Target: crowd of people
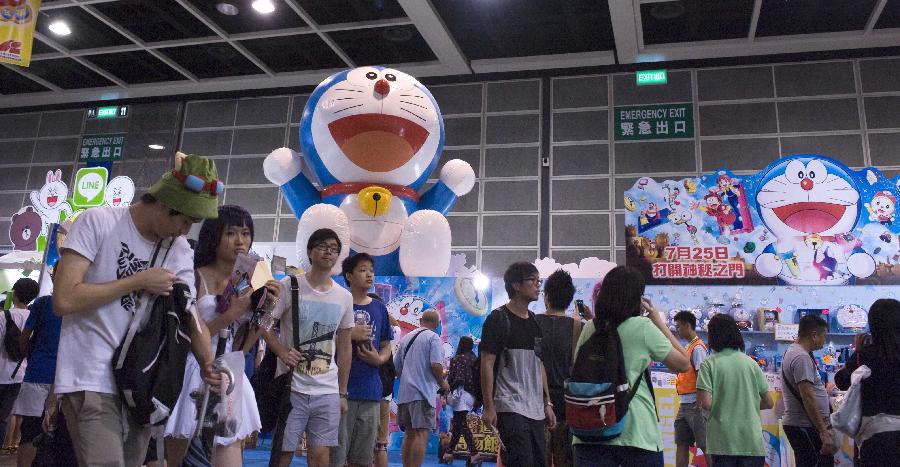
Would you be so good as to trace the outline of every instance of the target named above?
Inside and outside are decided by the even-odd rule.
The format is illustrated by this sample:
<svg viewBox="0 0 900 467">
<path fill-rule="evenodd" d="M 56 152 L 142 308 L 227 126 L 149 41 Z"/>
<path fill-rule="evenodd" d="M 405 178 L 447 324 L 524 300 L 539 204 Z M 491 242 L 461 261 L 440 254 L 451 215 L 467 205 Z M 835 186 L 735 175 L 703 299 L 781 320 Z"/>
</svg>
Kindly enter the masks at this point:
<svg viewBox="0 0 900 467">
<path fill-rule="evenodd" d="M 713 466 L 764 466 L 760 411 L 774 406 L 760 366 L 744 354 L 743 336 L 731 316 L 719 314 L 708 323 L 708 343 L 698 338 L 696 317 L 686 311 L 675 316 L 676 336 L 646 295 L 643 275 L 631 268 L 618 266 L 606 275 L 591 307 L 578 304 L 576 313 L 567 314 L 576 293 L 571 276 L 560 269 L 543 281 L 533 263 L 510 264 L 503 278 L 509 302 L 492 311 L 484 323 L 476 355 L 473 337 L 461 337 L 454 356 L 446 356 L 438 333 L 441 318 L 433 310 L 421 314 L 421 327 L 402 336 L 381 299 L 369 293 L 374 284 L 375 259 L 363 252 L 346 258 L 340 266 L 346 289 L 331 277 L 343 246 L 336 232 L 324 228 L 311 233 L 306 248 L 311 267 L 304 273 L 266 282 L 263 304 L 255 303 L 252 290 L 230 295 L 225 292 L 237 257 L 250 251 L 254 238 L 253 218 L 241 206 L 218 205 L 216 166 L 208 159 L 187 155 L 131 207 L 90 209 L 80 214 L 67 233 L 53 277 L 54 294 L 38 298 L 38 283 L 21 278 L 12 289 L 12 306 L 0 323 L 4 337 L 19 328 L 18 347 L 27 351 L 27 363 L 15 356 L 5 338 L 0 354 L 0 437 L 17 446 L 18 466 L 37 465 L 35 443 L 49 432 L 72 441 L 54 452 L 58 465 L 138 466 L 148 462 L 171 465 L 241 466 L 246 441 L 262 430 L 267 409 L 253 389 L 271 393 L 275 416 L 270 466 L 288 466 L 301 445 L 311 466 L 386 466 L 390 400 L 397 399 L 397 423 L 403 431 L 402 456 L 404 466 L 421 466 L 441 402 L 452 408 L 451 437 L 437 457 L 447 464 L 457 458 L 459 438 L 465 439 L 470 464 L 490 457 L 478 451 L 468 421 L 481 409 L 480 421 L 500 438 L 500 457 L 505 466 L 663 466 L 663 445 L 648 368 L 655 360 L 676 373 L 680 405 L 675 423 L 676 465 L 687 467 L 692 446 L 701 449 Z M 128 331 L 132 316 L 154 296 L 168 296 L 177 282 L 187 286 L 191 295 L 190 355 L 185 363 L 181 392 L 150 450 L 151 426 L 137 421 L 116 384 L 112 361 Z M 870 310 L 871 333 L 860 338 L 846 368 L 837 374 L 836 385 L 846 390 L 853 370 L 864 364 L 873 372 L 862 386 L 863 425 L 858 464 L 883 465 L 884 459 L 900 459 L 900 380 L 900 301 L 879 299 Z M 829 425 L 830 404 L 811 353 L 824 345 L 828 327 L 820 317 L 806 316 L 799 323 L 799 336 L 783 357 L 784 427 L 799 466 L 832 466 L 836 442 Z M 628 395 L 619 430 L 605 439 L 572 436 L 567 415 L 567 384 L 580 351 L 595 345 L 594 335 L 615 335 Z M 231 436 L 216 436 L 211 454 L 195 447 L 198 410 L 193 394 L 201 387 L 222 388 L 232 383 L 224 375 L 213 351 L 214 347 L 254 355 L 262 350 L 278 362 L 273 376 L 261 385 L 250 377 L 259 359 L 251 357 L 247 373 L 235 375 L 243 387 Z M 275 327 L 259 326 L 253 315 L 260 307 L 278 322 Z M 536 315 L 528 309 L 543 290 L 546 313 Z M 193 223 L 203 222 L 194 248 L 185 238 Z M 67 445 L 77 460 L 64 457 Z M 203 183 L 185 183 L 190 176 Z"/>
</svg>

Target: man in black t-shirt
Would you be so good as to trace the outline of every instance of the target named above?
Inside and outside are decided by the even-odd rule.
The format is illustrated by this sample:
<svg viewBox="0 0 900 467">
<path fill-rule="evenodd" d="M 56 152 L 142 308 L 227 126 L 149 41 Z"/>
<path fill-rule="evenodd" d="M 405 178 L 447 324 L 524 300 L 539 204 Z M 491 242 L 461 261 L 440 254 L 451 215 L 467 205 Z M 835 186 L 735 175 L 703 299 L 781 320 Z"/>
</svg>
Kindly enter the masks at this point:
<svg viewBox="0 0 900 467">
<path fill-rule="evenodd" d="M 484 401 L 483 421 L 488 425 L 497 427 L 504 449 L 501 453 L 503 464 L 520 467 L 545 467 L 545 447 L 544 424 L 552 428 L 555 424 L 555 416 L 547 385 L 547 376 L 541 359 L 542 333 L 535 317 L 528 309 L 529 303 L 537 300 L 542 282 L 535 265 L 525 262 L 511 264 L 504 275 L 505 286 L 510 298 L 509 303 L 493 311 L 484 323 L 480 345 L 482 394 Z"/>
<path fill-rule="evenodd" d="M 544 297 L 546 312 L 536 316 L 542 335 L 541 347 L 544 355 L 543 362 L 546 370 L 549 392 L 557 422 L 556 426 L 548 431 L 547 464 L 556 467 L 573 466 L 572 439 L 565 421 L 564 381 L 569 377 L 569 370 L 572 364 L 574 345 L 580 335 L 581 325 L 577 312 L 573 312 L 573 317 L 566 316 L 566 311 L 571 304 L 575 293 L 575 287 L 569 273 L 561 269 L 551 274 L 544 284 Z"/>
</svg>

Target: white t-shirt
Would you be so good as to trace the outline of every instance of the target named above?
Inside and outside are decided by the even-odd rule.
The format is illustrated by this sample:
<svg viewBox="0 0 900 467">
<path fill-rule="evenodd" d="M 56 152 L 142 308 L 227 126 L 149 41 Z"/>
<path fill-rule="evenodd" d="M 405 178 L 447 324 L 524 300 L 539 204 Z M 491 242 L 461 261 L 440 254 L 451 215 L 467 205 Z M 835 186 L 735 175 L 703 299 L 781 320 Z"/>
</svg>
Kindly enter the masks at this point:
<svg viewBox="0 0 900 467">
<path fill-rule="evenodd" d="M 299 321 L 300 350 L 313 360 L 299 363 L 292 377 L 291 391 L 311 395 L 334 394 L 339 393 L 338 370 L 334 357 L 336 346 L 336 330 L 353 328 L 353 301 L 352 294 L 332 280 L 330 289 L 326 292 L 317 291 L 311 287 L 304 275 L 297 275 L 299 290 L 298 295 L 299 307 L 298 311 Z M 280 295 L 279 306 L 272 315 L 281 319 L 280 330 L 280 342 L 288 348 L 293 348 L 292 296 L 290 277 L 285 277 L 282 281 L 282 291 Z M 282 374 L 289 370 L 279 359 L 277 374 Z"/>
<path fill-rule="evenodd" d="M 55 391 L 60 394 L 82 391 L 90 391 L 111 394 L 117 393 L 112 370 L 112 357 L 125 335 L 139 296 L 136 292 L 121 297 L 95 310 L 65 316 L 62 321 L 56 370 Z M 89 209 L 78 216 L 66 237 L 62 247 L 80 254 L 92 262 L 83 279 L 88 283 L 105 283 L 125 278 L 148 268 L 156 244 L 140 236 L 127 207 L 117 208 L 102 207 Z M 192 250 L 184 237 L 176 238 L 164 262 L 169 239 L 165 240 L 155 264 L 177 274 L 178 281 L 189 285 L 192 297 L 195 293 Z M 146 298 L 139 301 L 142 307 L 148 305 Z"/>
<path fill-rule="evenodd" d="M 10 377 L 19 362 L 10 359 L 6 352 L 5 348 L 0 341 L 0 384 L 11 384 L 22 383 L 27 365 L 27 360 L 23 362 L 17 373 L 15 378 Z M 29 309 L 10 308 L 10 313 L 13 321 L 21 331 L 29 315 Z M 6 322 L 5 313 L 2 313 L 0 321 L 0 338 L 5 337 L 6 329 Z"/>
</svg>

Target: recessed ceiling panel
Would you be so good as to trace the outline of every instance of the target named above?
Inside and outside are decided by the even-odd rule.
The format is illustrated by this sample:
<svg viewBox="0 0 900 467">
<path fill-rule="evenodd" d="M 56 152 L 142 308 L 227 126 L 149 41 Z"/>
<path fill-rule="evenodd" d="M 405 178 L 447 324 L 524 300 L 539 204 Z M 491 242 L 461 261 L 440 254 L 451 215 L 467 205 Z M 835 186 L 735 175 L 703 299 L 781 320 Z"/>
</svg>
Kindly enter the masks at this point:
<svg viewBox="0 0 900 467">
<path fill-rule="evenodd" d="M 431 61 L 437 59 L 414 25 L 404 25 L 381 28 L 360 29 L 334 32 L 329 34 L 339 46 L 358 65 L 371 65 Z"/>
<path fill-rule="evenodd" d="M 298 0 L 298 4 L 311 16 L 314 21 L 321 25 L 328 24 L 367 21 L 405 17 L 405 13 L 396 0 Z"/>
<path fill-rule="evenodd" d="M 73 60 L 68 58 L 58 59 L 32 61 L 30 66 L 27 70 L 27 72 L 42 78 L 51 83 L 64 89 L 80 89 L 110 86 L 114 84 L 88 68 Z"/>
<path fill-rule="evenodd" d="M 185 80 L 185 77 L 147 52 L 143 51 L 121 53 L 92 55 L 84 58 L 129 84 L 135 84 L 168 81 Z"/>
<path fill-rule="evenodd" d="M 641 4 L 641 18 L 645 44 L 655 44 L 742 38 L 748 36 L 754 1 L 750 0 L 702 0 L 698 1 L 676 1 Z"/>
<path fill-rule="evenodd" d="M 212 78 L 230 76 L 259 74 L 263 72 L 249 60 L 227 43 L 217 43 L 192 46 L 187 46 L 159 49 L 166 55 L 192 73 L 201 78 Z"/>
<path fill-rule="evenodd" d="M 289 72 L 344 67 L 346 63 L 316 34 L 306 34 L 249 40 L 241 42 L 249 51 L 277 72 Z"/>
<path fill-rule="evenodd" d="M 0 83 L 2 83 L 2 89 L 0 89 L 0 93 L 5 94 L 15 94 L 35 92 L 48 91 L 48 89 L 34 81 L 23 76 L 15 72 L 3 65 L 0 65 Z"/>
<path fill-rule="evenodd" d="M 473 0 L 431 0 L 467 58 L 472 59 L 483 59 L 566 53 L 573 53 L 615 49 L 608 6 L 606 1 L 588 0 L 511 0 L 495 1 Z"/>
<path fill-rule="evenodd" d="M 789 0 L 763 0 L 758 25 L 757 36 L 774 36 L 831 32 L 863 30 L 877 0 Z"/>
<path fill-rule="evenodd" d="M 232 0 L 228 2 L 237 8 L 238 13 L 234 15 L 227 15 L 218 11 L 216 1 L 201 1 L 195 0 L 191 2 L 205 15 L 228 33 L 232 34 L 302 27 L 307 25 L 296 13 L 296 12 L 283 2 L 277 0 L 273 1 L 276 9 L 273 13 L 265 14 L 258 13 L 251 6 L 252 1 L 246 0 L 239 1 Z"/>
<path fill-rule="evenodd" d="M 32 54 L 34 55 L 46 53 L 56 53 L 57 50 L 44 43 L 38 39 L 34 38 L 32 46 Z"/>
<path fill-rule="evenodd" d="M 153 42 L 210 36 L 216 35 L 199 20 L 173 0 L 124 0 L 114 2 L 94 4 L 93 7 L 146 42 Z"/>
<path fill-rule="evenodd" d="M 900 28 L 900 0 L 887 0 L 886 4 L 875 26 L 876 29 L 893 28 Z"/>
<path fill-rule="evenodd" d="M 131 44 L 132 42 L 84 10 L 78 7 L 68 7 L 64 8 L 54 9 L 39 12 L 36 29 L 52 40 L 71 50 L 94 48 Z M 70 28 L 71 34 L 64 36 L 59 36 L 49 31 L 49 26 L 56 21 L 64 21 Z"/>
</svg>

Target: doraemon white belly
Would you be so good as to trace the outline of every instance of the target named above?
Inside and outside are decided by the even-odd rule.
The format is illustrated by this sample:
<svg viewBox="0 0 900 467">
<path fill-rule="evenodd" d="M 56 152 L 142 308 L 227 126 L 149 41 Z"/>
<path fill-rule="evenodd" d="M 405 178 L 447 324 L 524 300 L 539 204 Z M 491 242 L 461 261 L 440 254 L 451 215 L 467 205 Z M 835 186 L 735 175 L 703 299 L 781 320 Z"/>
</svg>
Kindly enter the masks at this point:
<svg viewBox="0 0 900 467">
<path fill-rule="evenodd" d="M 340 207 L 347 217 L 350 227 L 350 235 L 349 242 L 352 249 L 357 252 L 363 252 L 375 256 L 385 255 L 394 252 L 399 246 L 402 233 L 408 214 L 404 203 L 399 200 L 391 202 L 388 212 L 376 217 L 362 211 L 358 196 L 346 196 Z"/>
</svg>

